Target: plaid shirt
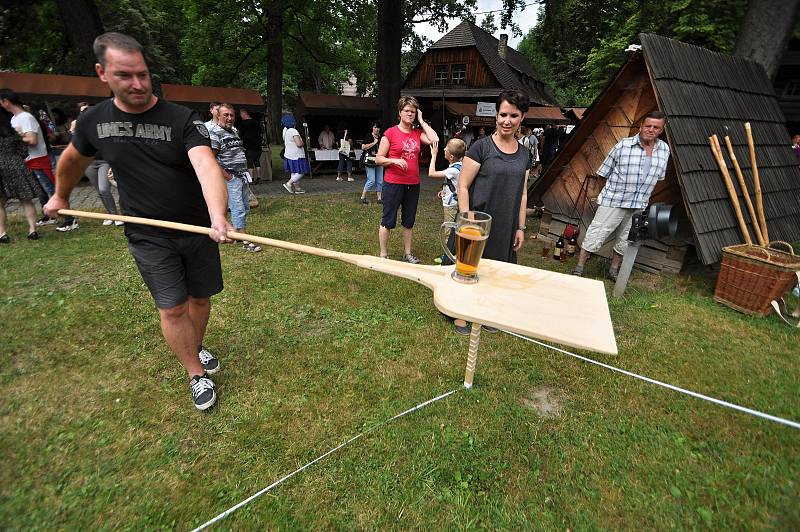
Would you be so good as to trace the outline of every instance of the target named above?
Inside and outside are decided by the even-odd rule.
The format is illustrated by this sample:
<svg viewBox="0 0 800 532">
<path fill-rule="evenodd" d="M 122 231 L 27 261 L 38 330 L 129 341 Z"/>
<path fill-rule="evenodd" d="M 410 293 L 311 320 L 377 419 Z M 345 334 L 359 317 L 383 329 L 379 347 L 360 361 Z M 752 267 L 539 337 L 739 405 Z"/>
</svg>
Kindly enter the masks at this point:
<svg viewBox="0 0 800 532">
<path fill-rule="evenodd" d="M 608 180 L 599 195 L 597 203 L 606 207 L 613 207 L 643 209 L 647 204 L 657 181 L 663 180 L 665 176 L 670 153 L 668 144 L 657 138 L 652 151 L 650 170 L 644 176 L 644 167 L 646 152 L 639 139 L 639 134 L 632 137 L 625 138 L 618 142 L 605 159 L 597 173 Z"/>
</svg>

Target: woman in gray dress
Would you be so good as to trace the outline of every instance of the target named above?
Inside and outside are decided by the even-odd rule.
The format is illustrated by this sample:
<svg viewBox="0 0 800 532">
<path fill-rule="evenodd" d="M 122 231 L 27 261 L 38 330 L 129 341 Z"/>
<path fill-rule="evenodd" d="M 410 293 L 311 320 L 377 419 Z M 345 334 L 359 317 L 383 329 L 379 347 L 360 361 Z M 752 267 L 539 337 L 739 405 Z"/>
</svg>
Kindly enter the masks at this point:
<svg viewBox="0 0 800 532">
<path fill-rule="evenodd" d="M 36 229 L 36 214 L 33 199 L 38 197 L 42 191 L 35 177 L 25 164 L 25 158 L 28 153 L 27 148 L 17 133 L 10 125 L 11 114 L 0 108 L 0 244 L 8 244 L 11 240 L 6 231 L 6 201 L 11 198 L 19 200 L 28 223 L 28 239 L 33 240 L 39 239 Z"/>
<path fill-rule="evenodd" d="M 504 90 L 498 97 L 496 103 L 496 130 L 490 135 L 473 143 L 463 159 L 462 170 L 459 178 L 458 203 L 459 211 L 475 210 L 485 212 L 492 216 L 492 227 L 482 258 L 517 263 L 516 252 L 523 246 L 527 197 L 527 173 L 531 153 L 517 142 L 515 135 L 529 107 L 529 98 L 524 92 L 517 90 Z"/>
<path fill-rule="evenodd" d="M 503 90 L 496 100 L 496 129 L 491 135 L 477 140 L 471 145 L 464 158 L 458 184 L 458 212 L 473 210 L 485 212 L 492 216 L 491 230 L 482 257 L 505 262 L 517 263 L 516 252 L 523 246 L 526 215 L 527 191 L 527 173 L 530 161 L 530 152 L 516 140 L 515 135 L 529 107 L 529 96 L 520 90 Z M 461 320 L 455 320 L 456 331 L 461 334 L 470 334 L 470 326 Z M 485 332 L 497 332 L 494 328 L 484 326 Z"/>
</svg>

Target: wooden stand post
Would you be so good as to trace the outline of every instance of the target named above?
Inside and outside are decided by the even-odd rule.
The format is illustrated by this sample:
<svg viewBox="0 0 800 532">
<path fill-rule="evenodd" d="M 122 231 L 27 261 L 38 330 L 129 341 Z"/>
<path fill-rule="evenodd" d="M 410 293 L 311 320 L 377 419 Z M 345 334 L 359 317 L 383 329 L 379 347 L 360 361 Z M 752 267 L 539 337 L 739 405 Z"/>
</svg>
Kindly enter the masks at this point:
<svg viewBox="0 0 800 532">
<path fill-rule="evenodd" d="M 471 326 L 471 330 L 468 355 L 464 381 L 464 387 L 468 389 L 472 387 L 475 370 L 476 369 L 478 348 L 480 341 L 481 324 L 473 322 Z"/>
</svg>

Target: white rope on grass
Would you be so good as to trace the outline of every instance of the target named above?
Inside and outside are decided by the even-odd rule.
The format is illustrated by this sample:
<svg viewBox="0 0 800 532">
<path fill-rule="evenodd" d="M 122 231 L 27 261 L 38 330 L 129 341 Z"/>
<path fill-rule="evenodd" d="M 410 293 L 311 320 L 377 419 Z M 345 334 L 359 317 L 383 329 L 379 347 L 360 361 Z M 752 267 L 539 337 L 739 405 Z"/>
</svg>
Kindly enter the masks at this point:
<svg viewBox="0 0 800 532">
<path fill-rule="evenodd" d="M 796 429 L 800 429 L 800 423 L 765 413 L 718 399 L 685 389 L 644 376 L 600 362 L 582 356 L 516 333 L 509 331 L 502 331 L 508 334 L 531 342 L 544 347 L 601 367 L 659 386 L 725 407 L 742 412 L 788 426 Z"/>
<path fill-rule="evenodd" d="M 261 496 L 290 478 L 306 469 L 342 448 L 385 425 L 408 414 L 412 413 L 449 396 L 463 389 L 464 388 L 457 388 L 426 401 L 383 421 L 378 423 L 367 430 L 351 438 L 290 473 L 284 476 L 256 493 L 194 529 L 192 532 L 198 532 L 223 519 L 237 510 Z"/>
</svg>

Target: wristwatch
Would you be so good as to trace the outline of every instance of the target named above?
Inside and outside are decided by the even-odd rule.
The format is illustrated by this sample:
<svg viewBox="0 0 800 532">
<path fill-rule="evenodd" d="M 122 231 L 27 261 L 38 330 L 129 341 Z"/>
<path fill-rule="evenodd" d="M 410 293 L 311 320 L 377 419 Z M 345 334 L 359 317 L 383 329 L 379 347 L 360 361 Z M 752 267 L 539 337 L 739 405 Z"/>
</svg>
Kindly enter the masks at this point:
<svg viewBox="0 0 800 532">
<path fill-rule="evenodd" d="M 522 230 L 522 231 L 526 230 L 526 226 L 524 225 L 520 227 L 518 227 L 518 230 Z"/>
</svg>

